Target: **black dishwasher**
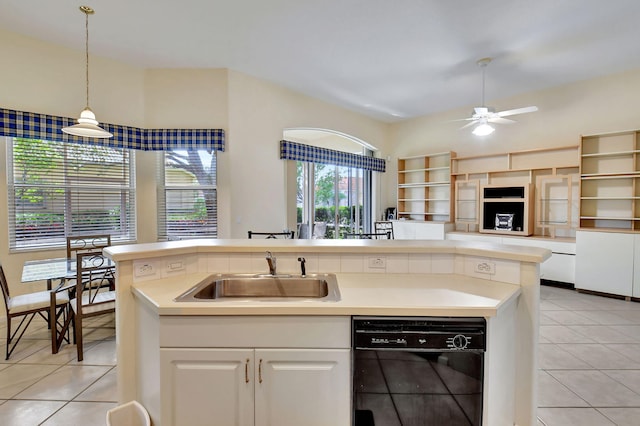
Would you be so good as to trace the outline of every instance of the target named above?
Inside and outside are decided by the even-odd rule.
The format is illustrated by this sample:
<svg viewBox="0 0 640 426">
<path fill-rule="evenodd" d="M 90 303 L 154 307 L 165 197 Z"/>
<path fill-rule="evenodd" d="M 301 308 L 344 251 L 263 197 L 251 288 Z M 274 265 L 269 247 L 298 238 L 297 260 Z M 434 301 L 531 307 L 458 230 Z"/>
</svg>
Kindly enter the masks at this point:
<svg viewBox="0 0 640 426">
<path fill-rule="evenodd" d="M 435 317 L 354 317 L 352 326 L 353 342 L 353 426 L 453 426 L 464 425 L 481 426 L 482 420 L 484 360 L 486 345 L 486 321 L 481 318 Z"/>
</svg>

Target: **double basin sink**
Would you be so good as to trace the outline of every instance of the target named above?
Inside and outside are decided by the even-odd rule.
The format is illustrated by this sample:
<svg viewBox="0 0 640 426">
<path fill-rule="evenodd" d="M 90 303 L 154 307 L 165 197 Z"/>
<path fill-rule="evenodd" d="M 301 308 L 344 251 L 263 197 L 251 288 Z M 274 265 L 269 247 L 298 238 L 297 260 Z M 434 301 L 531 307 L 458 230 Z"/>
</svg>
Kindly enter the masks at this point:
<svg viewBox="0 0 640 426">
<path fill-rule="evenodd" d="M 177 302 L 201 302 L 251 300 L 270 301 L 298 301 L 307 299 L 317 301 L 340 301 L 340 294 L 335 274 L 283 275 L 228 274 L 227 274 L 215 274 L 208 277 L 173 300 Z"/>
</svg>

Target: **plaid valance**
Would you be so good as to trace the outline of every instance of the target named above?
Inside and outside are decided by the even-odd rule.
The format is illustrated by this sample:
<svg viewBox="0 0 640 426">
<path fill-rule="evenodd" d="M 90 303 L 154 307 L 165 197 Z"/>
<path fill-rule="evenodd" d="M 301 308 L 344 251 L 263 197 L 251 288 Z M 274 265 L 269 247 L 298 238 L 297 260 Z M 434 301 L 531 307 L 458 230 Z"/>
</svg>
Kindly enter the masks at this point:
<svg viewBox="0 0 640 426">
<path fill-rule="evenodd" d="M 344 152 L 282 140 L 280 143 L 280 159 L 291 160 L 328 164 L 381 172 L 385 172 L 385 162 L 383 159 Z"/>
<path fill-rule="evenodd" d="M 77 124 L 74 119 L 43 114 L 10 110 L 0 108 L 0 136 L 18 137 L 63 142 L 70 142 L 148 151 L 160 151 L 172 149 L 210 149 L 224 152 L 225 144 L 225 132 L 221 129 L 147 129 L 104 123 L 100 124 L 105 130 L 113 134 L 113 138 L 106 139 L 86 138 L 70 135 L 62 132 L 61 128 Z"/>
</svg>

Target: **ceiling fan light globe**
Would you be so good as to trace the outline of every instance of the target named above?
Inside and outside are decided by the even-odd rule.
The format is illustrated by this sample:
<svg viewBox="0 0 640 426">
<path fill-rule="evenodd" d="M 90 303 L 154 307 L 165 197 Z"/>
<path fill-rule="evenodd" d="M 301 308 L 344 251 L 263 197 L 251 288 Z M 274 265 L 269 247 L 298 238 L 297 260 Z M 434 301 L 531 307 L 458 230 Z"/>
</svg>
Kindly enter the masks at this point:
<svg viewBox="0 0 640 426">
<path fill-rule="evenodd" d="M 472 133 L 477 136 L 485 136 L 489 135 L 494 132 L 495 129 L 487 123 L 483 123 L 474 128 L 473 132 Z"/>
</svg>

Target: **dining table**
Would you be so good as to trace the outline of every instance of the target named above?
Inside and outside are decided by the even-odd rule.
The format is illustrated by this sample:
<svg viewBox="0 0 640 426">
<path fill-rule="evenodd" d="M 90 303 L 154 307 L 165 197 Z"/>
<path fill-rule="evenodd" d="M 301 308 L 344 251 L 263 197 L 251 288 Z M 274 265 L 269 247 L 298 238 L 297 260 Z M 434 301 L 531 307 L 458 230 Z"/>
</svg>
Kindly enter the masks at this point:
<svg viewBox="0 0 640 426">
<path fill-rule="evenodd" d="M 57 258 L 38 260 L 29 260 L 24 262 L 21 279 L 22 283 L 27 283 L 41 281 L 47 281 L 47 290 L 52 290 L 54 283 L 58 286 L 64 285 L 66 281 L 76 279 L 77 271 L 77 262 L 75 258 L 65 258 Z M 50 318 L 49 323 L 49 329 L 53 326 L 52 335 L 52 353 L 56 353 L 59 346 L 56 342 L 58 338 L 58 333 L 57 329 Z M 115 263 L 110 259 L 105 257 L 101 257 L 101 264 L 110 269 L 115 270 Z"/>
<path fill-rule="evenodd" d="M 75 279 L 77 274 L 76 265 L 76 258 L 56 258 L 40 260 L 31 260 L 25 261 L 22 271 L 22 275 L 21 282 L 26 283 L 40 281 L 47 281 L 47 290 L 52 290 L 54 282 L 64 283 L 67 279 Z M 105 268 L 115 269 L 115 262 L 105 256 L 104 261 Z"/>
</svg>

